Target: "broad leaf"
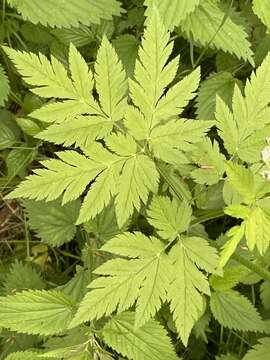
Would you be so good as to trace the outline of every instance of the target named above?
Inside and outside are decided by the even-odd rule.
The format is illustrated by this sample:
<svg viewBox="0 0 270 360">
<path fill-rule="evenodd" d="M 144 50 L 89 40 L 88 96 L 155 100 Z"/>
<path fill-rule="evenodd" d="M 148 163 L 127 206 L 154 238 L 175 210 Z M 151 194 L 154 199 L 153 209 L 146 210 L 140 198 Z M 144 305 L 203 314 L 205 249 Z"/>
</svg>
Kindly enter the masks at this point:
<svg viewBox="0 0 270 360">
<path fill-rule="evenodd" d="M 105 341 L 109 346 L 122 355 L 132 360 L 164 360 L 162 359 L 174 360 L 179 359 L 176 355 L 164 328 L 157 322 L 153 320 L 149 320 L 146 324 L 139 329 L 134 329 L 135 314 L 131 312 L 125 312 L 112 318 L 103 328 L 102 333 Z"/>
<path fill-rule="evenodd" d="M 78 200 L 61 206 L 61 201 L 52 201 L 47 203 L 43 201 L 36 201 L 28 200 L 23 202 L 27 216 L 29 220 L 30 228 L 34 230 L 41 239 L 44 242 L 52 246 L 59 246 L 73 239 L 76 232 L 76 228 L 75 224 L 79 214 L 80 204 Z"/>
<path fill-rule="evenodd" d="M 235 291 L 231 290 L 230 291 L 220 292 L 216 292 L 212 293 L 210 301 L 210 305 L 212 313 L 216 320 L 222 325 L 230 329 L 248 331 L 257 331 L 263 329 L 263 323 L 259 314 L 256 309 L 246 297 Z"/>
<path fill-rule="evenodd" d="M 37 291 L 25 291 L 18 294 L 0 298 L 0 326 L 8 328 L 11 330 L 31 334 L 53 335 L 66 330 L 74 314 L 74 302 L 61 292 L 53 291 Z"/>
<path fill-rule="evenodd" d="M 80 7 L 75 0 L 64 0 L 58 3 L 53 0 L 48 0 L 42 4 L 37 0 L 8 0 L 9 5 L 16 8 L 19 13 L 22 14 L 23 18 L 32 22 L 35 24 L 40 23 L 46 26 L 48 25 L 52 26 L 63 27 L 77 26 L 81 23 L 88 25 L 90 22 L 99 24 L 101 19 L 111 19 L 113 15 L 120 15 L 120 5 L 118 1 L 114 0 L 99 0 L 99 7 L 94 0 L 80 0 Z"/>
</svg>

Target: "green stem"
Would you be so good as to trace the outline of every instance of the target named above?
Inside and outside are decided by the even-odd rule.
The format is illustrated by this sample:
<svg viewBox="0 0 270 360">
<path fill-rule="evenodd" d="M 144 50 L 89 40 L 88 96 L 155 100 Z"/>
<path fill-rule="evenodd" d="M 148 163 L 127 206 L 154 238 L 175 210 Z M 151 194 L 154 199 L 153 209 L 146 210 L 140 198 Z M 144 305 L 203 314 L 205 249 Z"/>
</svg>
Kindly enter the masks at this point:
<svg viewBox="0 0 270 360">
<path fill-rule="evenodd" d="M 223 209 L 218 209 L 216 210 L 210 210 L 205 212 L 205 213 L 191 221 L 191 225 L 195 225 L 198 224 L 214 219 L 219 218 L 224 216 L 224 212 Z"/>
<path fill-rule="evenodd" d="M 232 255 L 232 259 L 233 259 L 242 265 L 246 267 L 253 272 L 257 273 L 259 276 L 265 280 L 270 282 L 270 272 L 266 269 L 259 265 L 252 262 L 241 255 L 236 253 Z"/>
</svg>

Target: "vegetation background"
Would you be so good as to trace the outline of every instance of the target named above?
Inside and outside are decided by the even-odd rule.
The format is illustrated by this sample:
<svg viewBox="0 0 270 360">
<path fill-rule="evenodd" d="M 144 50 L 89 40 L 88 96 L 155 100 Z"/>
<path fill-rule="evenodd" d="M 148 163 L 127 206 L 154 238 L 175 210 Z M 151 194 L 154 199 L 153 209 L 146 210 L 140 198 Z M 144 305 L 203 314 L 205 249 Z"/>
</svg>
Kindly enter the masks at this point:
<svg viewBox="0 0 270 360">
<path fill-rule="evenodd" d="M 270 1 L 263 0 L 0 0 L 0 204 L 0 359 L 15 360 L 57 359 L 86 360 L 169 360 L 173 359 L 268 360 L 270 356 L 270 205 L 269 201 L 270 157 L 270 54 Z"/>
</svg>

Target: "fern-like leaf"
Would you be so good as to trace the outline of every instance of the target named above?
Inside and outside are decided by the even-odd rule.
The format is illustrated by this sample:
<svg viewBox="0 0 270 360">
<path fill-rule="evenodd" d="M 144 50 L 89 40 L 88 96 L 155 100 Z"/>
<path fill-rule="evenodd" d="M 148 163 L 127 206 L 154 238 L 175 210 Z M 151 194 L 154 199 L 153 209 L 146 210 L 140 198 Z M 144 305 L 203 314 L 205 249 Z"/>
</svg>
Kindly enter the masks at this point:
<svg viewBox="0 0 270 360">
<path fill-rule="evenodd" d="M 71 325 L 74 326 L 82 322 L 92 319 L 98 318 L 111 313 L 115 310 L 119 312 L 130 308 L 137 299 L 135 325 L 138 327 L 142 326 L 161 308 L 161 301 L 166 299 L 166 290 L 170 282 L 171 265 L 167 255 L 164 252 L 164 245 L 156 238 L 146 239 L 139 233 L 131 234 L 127 233 L 109 241 L 102 249 L 118 255 L 133 257 L 132 260 L 117 259 L 108 261 L 94 272 L 103 276 L 93 281 L 90 285 L 93 289 L 85 296 Z M 132 254 L 127 248 L 127 243 L 137 250 Z M 143 248 L 142 241 L 146 241 Z"/>
<path fill-rule="evenodd" d="M 173 239 L 177 237 L 180 233 L 184 232 L 188 229 L 191 219 L 192 211 L 191 207 L 184 202 L 180 203 L 175 199 L 171 200 L 167 197 L 157 196 L 152 199 L 151 205 L 147 213 L 147 217 L 150 224 L 156 229 L 161 237 L 165 239 Z"/>
<path fill-rule="evenodd" d="M 46 160 L 41 163 L 48 169 L 36 169 L 34 175 L 30 175 L 21 183 L 17 189 L 10 193 L 8 197 L 25 198 L 40 200 L 55 200 L 63 194 L 63 204 L 79 197 L 91 180 L 95 178 L 106 166 L 89 159 L 84 156 L 73 151 L 68 151 L 64 152 L 59 152 L 58 155 L 59 159 Z"/>
<path fill-rule="evenodd" d="M 97 59 L 95 65 L 95 73 L 96 85 L 100 100 L 101 106 L 103 110 L 109 118 L 110 120 L 115 121 L 120 120 L 123 116 L 125 109 L 126 102 L 127 84 L 126 75 L 122 65 L 114 49 L 105 36 L 103 39 L 97 55 Z"/>
<path fill-rule="evenodd" d="M 218 123 L 219 133 L 224 142 L 226 148 L 230 154 L 236 154 L 244 161 L 250 163 L 255 155 L 250 156 L 250 151 L 248 145 L 253 145 L 257 151 L 254 162 L 259 161 L 259 154 L 263 147 L 263 142 L 265 135 L 263 130 L 265 126 L 269 124 L 269 105 L 270 73 L 270 55 L 267 55 L 263 62 L 256 72 L 253 72 L 245 87 L 245 96 L 243 96 L 239 88 L 235 85 L 232 104 L 232 112 L 228 107 L 221 99 L 217 99 L 216 118 Z"/>
</svg>

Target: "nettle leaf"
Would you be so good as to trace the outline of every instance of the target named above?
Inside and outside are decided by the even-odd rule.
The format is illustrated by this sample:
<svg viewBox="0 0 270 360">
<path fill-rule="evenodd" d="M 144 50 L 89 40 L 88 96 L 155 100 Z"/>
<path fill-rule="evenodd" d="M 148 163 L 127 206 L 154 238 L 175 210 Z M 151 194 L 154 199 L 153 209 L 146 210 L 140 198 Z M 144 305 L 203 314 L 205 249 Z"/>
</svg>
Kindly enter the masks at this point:
<svg viewBox="0 0 270 360">
<path fill-rule="evenodd" d="M 237 154 L 241 160 L 251 163 L 260 161 L 260 153 L 264 146 L 264 141 L 268 130 L 264 131 L 265 127 L 269 124 L 269 109 L 268 105 L 269 101 L 270 77 L 270 55 L 267 55 L 260 67 L 251 75 L 250 80 L 247 80 L 245 88 L 245 96 L 243 96 L 239 88 L 235 85 L 232 104 L 232 112 L 229 108 L 218 96 L 217 100 L 216 113 L 217 126 L 219 130 L 219 134 L 223 140 L 226 148 L 231 155 Z"/>
<path fill-rule="evenodd" d="M 268 33 L 270 30 L 270 19 L 269 21 L 270 13 L 270 5 L 268 1 L 266 0 L 253 0 L 253 2 L 252 7 L 254 12 L 266 26 L 268 30 Z"/>
<path fill-rule="evenodd" d="M 114 204 L 112 201 L 108 206 L 103 209 L 101 213 L 97 215 L 94 219 L 90 220 L 84 224 L 84 227 L 87 232 L 95 234 L 96 237 L 102 241 L 108 240 L 114 237 L 120 233 L 126 230 L 129 223 L 125 224 L 123 228 L 119 228 L 117 221 Z"/>
<path fill-rule="evenodd" d="M 262 338 L 258 340 L 259 342 L 258 344 L 254 345 L 252 349 L 248 351 L 246 355 L 244 356 L 243 360 L 259 360 L 257 359 L 263 360 L 267 360 L 269 356 L 270 346 L 270 338 L 268 337 L 266 338 Z"/>
<path fill-rule="evenodd" d="M 251 303 L 247 298 L 236 291 L 230 290 L 223 292 L 215 292 L 211 294 L 210 303 L 211 310 L 216 320 L 222 325 L 230 329 L 246 331 L 261 331 L 263 328 L 263 322 L 255 307 Z"/>
<path fill-rule="evenodd" d="M 39 353 L 31 351 L 17 351 L 19 352 L 14 352 L 8 355 L 5 359 L 6 360 L 37 360 L 38 357 L 39 359 Z M 48 357 L 47 360 L 49 359 Z M 42 358 L 44 359 L 44 357 Z M 46 360 L 46 357 L 45 359 Z"/>
<path fill-rule="evenodd" d="M 77 26 L 81 23 L 88 25 L 91 23 L 99 24 L 101 19 L 111 19 L 113 15 L 115 16 L 120 15 L 121 8 L 119 2 L 115 0 L 99 0 L 98 6 L 95 0 L 81 0 L 79 5 L 75 0 L 64 0 L 58 3 L 53 0 L 48 0 L 42 4 L 37 0 L 32 1 L 26 0 L 8 0 L 9 5 L 16 8 L 19 13 L 22 14 L 23 18 L 35 24 L 40 23 L 46 26 L 48 25 L 52 26 L 63 27 Z"/>
<path fill-rule="evenodd" d="M 172 260 L 175 277 L 168 290 L 168 296 L 171 301 L 170 307 L 173 314 L 173 318 L 178 332 L 185 346 L 186 345 L 191 331 L 195 323 L 202 315 L 204 307 L 204 299 L 202 294 L 210 295 L 210 289 L 207 278 L 197 267 L 196 264 L 203 269 L 215 271 L 218 263 L 218 259 L 217 252 L 210 247 L 204 239 L 199 238 L 195 238 L 195 243 L 204 249 L 204 256 L 207 257 L 209 262 L 205 261 L 198 252 L 192 238 L 187 238 L 174 246 L 170 252 L 170 256 Z"/>
<path fill-rule="evenodd" d="M 270 283 L 269 281 L 265 281 L 261 284 L 260 289 L 260 297 L 263 305 L 266 310 L 270 309 Z"/>
<path fill-rule="evenodd" d="M 198 119 L 215 119 L 216 99 L 217 95 L 225 102 L 227 106 L 231 107 L 232 98 L 235 84 L 241 85 L 241 82 L 235 78 L 234 78 L 232 74 L 228 72 L 218 72 L 218 73 L 210 75 L 207 79 L 203 81 L 199 89 L 197 100 L 197 115 Z"/>
<path fill-rule="evenodd" d="M 121 259 L 110 260 L 95 270 L 95 273 L 103 276 L 93 281 L 89 286 L 93 289 L 84 298 L 74 319 L 71 324 L 72 327 L 90 319 L 97 319 L 110 314 L 117 309 L 120 312 L 126 310 L 132 306 L 137 299 L 135 327 L 137 328 L 144 325 L 160 308 L 162 303 L 166 298 L 166 291 L 170 282 L 171 264 L 168 257 L 164 252 L 164 246 L 161 241 L 153 237 L 148 238 L 139 233 L 130 234 L 126 233 L 115 238 L 106 243 L 101 249 L 121 256 L 127 256 L 133 258 L 129 260 Z M 131 253 L 130 248 L 137 249 Z M 137 247 L 137 242 L 142 245 Z"/>
<path fill-rule="evenodd" d="M 0 326 L 7 328 L 11 330 L 30 334 L 53 335 L 66 330 L 74 314 L 74 301 L 62 293 L 55 291 L 45 291 L 33 290 L 31 291 L 24 291 L 15 295 L 12 295 L 0 298 Z"/>
<path fill-rule="evenodd" d="M 147 7 L 146 15 L 151 17 L 151 13 L 157 9 L 164 23 L 165 27 L 169 29 L 169 30 L 173 30 L 175 26 L 177 26 L 186 18 L 188 14 L 192 13 L 200 3 L 200 0 L 156 0 L 158 1 L 150 0 L 145 0 L 144 2 Z"/>
<path fill-rule="evenodd" d="M 75 224 L 79 215 L 80 205 L 79 200 L 63 205 L 58 200 L 49 202 L 27 200 L 23 202 L 27 216 L 29 220 L 30 228 L 37 232 L 42 241 L 52 246 L 59 246 L 73 239 L 76 232 L 76 228 Z"/>
<path fill-rule="evenodd" d="M 10 89 L 9 82 L 4 70 L 1 64 L 0 65 L 0 106 L 4 106 L 5 101 L 9 98 L 8 97 Z"/>
<path fill-rule="evenodd" d="M 147 218 L 149 222 L 157 231 L 160 236 L 164 239 L 172 239 L 176 238 L 178 234 L 185 232 L 188 228 L 191 220 L 192 210 L 188 204 L 184 202 L 181 203 L 174 199 L 171 201 L 168 197 L 160 196 L 155 196 L 152 201 L 149 209 L 147 212 Z"/>
<path fill-rule="evenodd" d="M 245 31 L 244 27 L 235 22 L 233 16 L 227 14 L 220 8 L 218 3 L 214 0 L 205 0 L 200 2 L 199 6 L 181 22 L 180 27 L 181 30 L 189 40 L 191 36 L 197 44 L 204 46 L 219 49 L 228 52 L 246 60 L 253 64 L 252 52 L 250 43 L 247 39 L 248 35 Z"/>
<path fill-rule="evenodd" d="M 129 77 L 132 77 L 134 73 L 135 64 L 138 52 L 139 46 L 140 43 L 136 37 L 130 34 L 125 34 L 118 36 L 113 42 L 114 47 L 118 55 L 122 62 L 126 72 Z"/>
<path fill-rule="evenodd" d="M 16 292 L 29 289 L 35 289 L 40 290 L 45 288 L 45 283 L 41 276 L 39 272 L 33 268 L 30 264 L 17 261 L 15 261 L 10 267 L 8 272 L 3 283 L 4 290 L 6 294 L 13 294 Z"/>
<path fill-rule="evenodd" d="M 126 312 L 115 316 L 105 325 L 102 331 L 102 335 L 106 343 L 112 348 L 123 356 L 127 357 L 132 360 L 164 360 L 162 359 L 174 360 L 179 359 L 176 355 L 169 338 L 165 330 L 157 321 L 149 320 L 145 325 L 138 329 L 134 328 L 135 318 L 135 314 L 131 312 Z"/>
<path fill-rule="evenodd" d="M 19 141 L 20 137 L 20 130 L 16 124 L 12 113 L 6 110 L 0 110 L 0 150 L 2 150 L 14 145 L 15 143 Z"/>
<path fill-rule="evenodd" d="M 94 39 L 94 35 L 90 27 L 80 24 L 79 26 L 67 28 L 58 28 L 51 30 L 51 34 L 55 36 L 61 42 L 69 46 L 71 42 L 74 46 L 75 46 L 79 48 L 90 44 Z"/>
</svg>

